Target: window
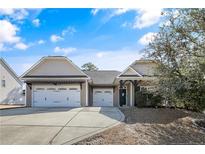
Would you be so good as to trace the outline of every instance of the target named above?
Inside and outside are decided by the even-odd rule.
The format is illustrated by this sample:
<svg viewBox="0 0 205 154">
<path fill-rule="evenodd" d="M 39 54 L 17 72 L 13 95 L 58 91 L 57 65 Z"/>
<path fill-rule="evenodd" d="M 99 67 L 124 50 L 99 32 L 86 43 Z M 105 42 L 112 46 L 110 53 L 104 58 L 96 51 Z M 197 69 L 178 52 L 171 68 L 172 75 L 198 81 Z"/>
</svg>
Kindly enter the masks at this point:
<svg viewBox="0 0 205 154">
<path fill-rule="evenodd" d="M 77 88 L 69 88 L 69 90 L 77 90 Z"/>
<path fill-rule="evenodd" d="M 47 88 L 47 90 L 57 90 L 54 88 Z"/>
<path fill-rule="evenodd" d="M 58 88 L 58 90 L 68 90 L 65 88 Z"/>
<path fill-rule="evenodd" d="M 110 93 L 111 95 L 111 91 L 106 91 L 103 93 Z"/>
<path fill-rule="evenodd" d="M 36 88 L 36 90 L 44 90 L 44 88 Z"/>
<path fill-rule="evenodd" d="M 4 80 L 1 81 L 1 86 L 4 87 L 6 87 L 6 81 Z"/>
<path fill-rule="evenodd" d="M 140 91 L 151 91 L 149 92 L 153 91 L 156 91 L 157 87 L 155 86 L 140 86 Z"/>
</svg>

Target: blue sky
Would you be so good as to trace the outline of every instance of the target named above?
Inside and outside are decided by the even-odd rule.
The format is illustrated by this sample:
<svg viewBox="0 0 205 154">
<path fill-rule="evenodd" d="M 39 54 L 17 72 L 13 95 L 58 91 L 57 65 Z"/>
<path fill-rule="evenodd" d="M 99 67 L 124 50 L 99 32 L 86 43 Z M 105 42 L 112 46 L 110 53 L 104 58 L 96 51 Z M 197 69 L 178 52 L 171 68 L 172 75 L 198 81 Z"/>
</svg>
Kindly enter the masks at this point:
<svg viewBox="0 0 205 154">
<path fill-rule="evenodd" d="M 0 9 L 0 55 L 5 59 L 18 75 L 20 75 L 43 56 L 54 55 L 65 55 L 80 67 L 87 62 L 93 62 L 99 69 L 123 70 L 131 63 L 135 60 L 141 58 L 143 54 L 141 50 L 151 41 L 158 30 L 159 26 L 162 22 L 161 11 L 164 9 Z"/>
</svg>

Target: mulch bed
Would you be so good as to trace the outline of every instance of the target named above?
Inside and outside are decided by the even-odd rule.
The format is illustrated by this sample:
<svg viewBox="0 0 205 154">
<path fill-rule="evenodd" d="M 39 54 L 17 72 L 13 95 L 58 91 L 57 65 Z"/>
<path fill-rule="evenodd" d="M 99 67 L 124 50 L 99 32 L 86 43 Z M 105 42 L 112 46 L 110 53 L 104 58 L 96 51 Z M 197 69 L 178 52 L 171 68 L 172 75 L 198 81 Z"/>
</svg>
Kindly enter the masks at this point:
<svg viewBox="0 0 205 154">
<path fill-rule="evenodd" d="M 124 144 L 122 145 L 151 144 L 164 144 L 162 145 L 171 144 L 205 144 L 205 131 L 198 127 L 193 124 L 193 120 L 199 119 L 205 120 L 205 115 L 200 113 L 192 112 L 184 110 L 172 109 L 156 109 L 146 108 L 142 109 L 134 108 L 122 108 L 121 110 L 125 115 L 125 122 L 121 124 L 103 132 L 95 135 L 77 143 L 76 144 L 101 145 L 113 144 L 117 145 Z M 204 121 L 199 121 L 198 124 L 204 126 Z"/>
<path fill-rule="evenodd" d="M 200 119 L 202 120 L 195 120 L 195 124 L 199 127 L 203 129 L 205 132 L 205 119 Z"/>
</svg>

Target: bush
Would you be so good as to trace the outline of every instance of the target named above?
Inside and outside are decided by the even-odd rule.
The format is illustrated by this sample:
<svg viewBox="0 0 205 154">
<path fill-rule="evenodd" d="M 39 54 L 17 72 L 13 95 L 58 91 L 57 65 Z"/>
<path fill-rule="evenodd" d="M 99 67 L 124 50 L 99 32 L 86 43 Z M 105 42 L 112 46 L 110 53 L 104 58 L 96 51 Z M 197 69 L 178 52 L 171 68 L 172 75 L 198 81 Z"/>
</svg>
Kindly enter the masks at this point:
<svg viewBox="0 0 205 154">
<path fill-rule="evenodd" d="M 136 98 L 136 106 L 139 107 L 154 107 L 161 106 L 163 98 L 162 100 L 162 97 L 159 95 L 147 92 L 138 91 L 135 96 Z"/>
<path fill-rule="evenodd" d="M 140 91 L 136 92 L 136 96 L 135 94 L 136 100 L 136 106 L 139 107 L 145 107 L 147 102 L 147 96 Z"/>
</svg>

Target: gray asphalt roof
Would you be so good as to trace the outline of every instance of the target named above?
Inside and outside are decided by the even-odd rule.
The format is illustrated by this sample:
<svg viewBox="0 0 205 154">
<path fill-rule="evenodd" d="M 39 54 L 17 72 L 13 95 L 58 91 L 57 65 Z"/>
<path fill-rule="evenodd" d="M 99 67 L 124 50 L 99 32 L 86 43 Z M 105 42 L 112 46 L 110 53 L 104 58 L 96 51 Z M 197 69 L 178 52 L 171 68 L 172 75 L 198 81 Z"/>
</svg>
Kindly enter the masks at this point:
<svg viewBox="0 0 205 154">
<path fill-rule="evenodd" d="M 90 76 L 93 82 L 93 84 L 100 85 L 109 85 L 113 84 L 114 80 L 121 72 L 113 70 L 101 70 L 97 71 L 83 71 L 89 76 Z"/>
</svg>

